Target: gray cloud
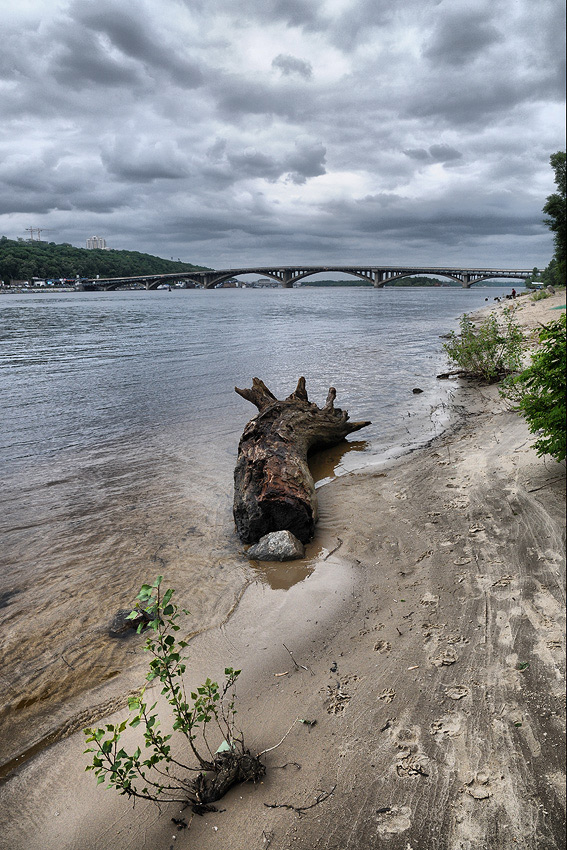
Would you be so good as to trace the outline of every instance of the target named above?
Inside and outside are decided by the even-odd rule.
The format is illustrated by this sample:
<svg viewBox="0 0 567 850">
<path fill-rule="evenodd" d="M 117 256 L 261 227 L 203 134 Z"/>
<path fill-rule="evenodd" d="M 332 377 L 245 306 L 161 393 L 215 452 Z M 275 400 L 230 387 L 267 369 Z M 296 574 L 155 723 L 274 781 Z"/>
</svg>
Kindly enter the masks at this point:
<svg viewBox="0 0 567 850">
<path fill-rule="evenodd" d="M 407 157 L 420 162 L 440 162 L 444 163 L 460 159 L 464 155 L 459 151 L 446 144 L 435 144 L 430 146 L 428 150 L 421 148 L 404 150 L 403 152 Z"/>
<path fill-rule="evenodd" d="M 484 53 L 492 45 L 503 42 L 504 36 L 486 17 L 485 12 L 464 10 L 456 13 L 448 11 L 439 21 L 437 26 L 423 52 L 425 57 L 439 64 L 461 66 L 468 63 Z"/>
<path fill-rule="evenodd" d="M 296 74 L 307 80 L 311 79 L 313 72 L 311 63 L 290 55 L 279 54 L 272 60 L 272 67 L 279 70 L 285 76 Z"/>
<path fill-rule="evenodd" d="M 309 177 L 314 177 L 326 174 L 325 164 L 326 160 L 326 148 L 319 142 L 312 142 L 307 139 L 298 139 L 295 143 L 295 149 L 285 161 L 286 169 L 290 174 L 291 180 L 297 184 L 302 184 L 306 182 Z"/>
<path fill-rule="evenodd" d="M 420 161 L 430 161 L 430 154 L 426 149 L 420 148 L 418 149 L 408 149 L 404 150 L 404 154 L 409 157 L 415 160 Z"/>
<path fill-rule="evenodd" d="M 104 146 L 101 153 L 101 160 L 108 172 L 122 180 L 130 182 L 148 182 L 161 179 L 173 179 L 187 177 L 189 172 L 186 158 L 176 145 L 168 140 L 152 142 L 144 139 L 131 141 L 116 140 Z"/>
<path fill-rule="evenodd" d="M 446 162 L 462 158 L 463 154 L 459 151 L 446 144 L 436 144 L 429 147 L 429 152 L 434 161 L 439 162 Z"/>
<path fill-rule="evenodd" d="M 146 66 L 165 71 L 183 88 L 195 88 L 203 83 L 203 75 L 197 63 L 192 62 L 179 51 L 179 47 L 168 37 L 165 41 L 133 6 L 127 11 L 113 2 L 97 2 L 96 6 L 89 0 L 76 0 L 73 9 L 75 25 L 80 24 L 108 40 L 110 47 Z"/>
<path fill-rule="evenodd" d="M 287 119 L 300 121 L 309 110 L 310 98 L 304 92 L 304 86 L 299 87 L 290 81 L 273 85 L 266 81 L 251 80 L 239 75 L 220 75 L 211 88 L 221 116 L 227 120 L 237 119 L 242 116 L 263 114 L 283 117 Z"/>
</svg>

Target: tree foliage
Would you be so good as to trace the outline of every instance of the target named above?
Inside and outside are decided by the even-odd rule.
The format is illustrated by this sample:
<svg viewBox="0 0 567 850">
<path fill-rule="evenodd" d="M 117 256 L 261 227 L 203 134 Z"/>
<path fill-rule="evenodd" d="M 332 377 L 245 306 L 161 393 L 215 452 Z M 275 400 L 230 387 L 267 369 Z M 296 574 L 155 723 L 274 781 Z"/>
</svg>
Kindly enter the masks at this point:
<svg viewBox="0 0 567 850">
<path fill-rule="evenodd" d="M 10 240 L 3 236 L 0 240 L 0 280 L 29 280 L 34 277 L 41 279 L 75 279 L 77 275 L 81 277 L 116 277 L 191 271 L 204 268 L 186 263 L 177 262 L 134 251 L 97 250 L 78 248 L 65 243 L 60 244 L 25 240 L 18 241 Z"/>
<path fill-rule="evenodd" d="M 540 346 L 534 355 L 530 366 L 503 387 L 502 393 L 505 397 L 514 400 L 527 421 L 531 432 L 539 435 L 534 445 L 538 455 L 549 454 L 558 461 L 564 460 L 566 456 L 566 317 L 564 312 L 559 319 L 543 326 L 539 335 Z"/>
<path fill-rule="evenodd" d="M 567 188 L 566 155 L 565 151 L 559 151 L 551 155 L 550 162 L 555 174 L 555 181 L 558 191 L 548 196 L 542 212 L 547 216 L 544 220 L 554 234 L 555 252 L 554 257 L 553 278 L 552 282 L 558 285 L 564 285 L 567 271 L 566 261 L 567 245 Z"/>
<path fill-rule="evenodd" d="M 521 331 L 513 320 L 511 310 L 505 310 L 502 324 L 493 312 L 477 325 L 465 313 L 460 320 L 460 334 L 451 331 L 449 341 L 443 345 L 450 360 L 454 362 L 465 375 L 491 383 L 520 368 L 523 336 Z"/>
<path fill-rule="evenodd" d="M 174 592 L 171 588 L 161 595 L 161 576 L 151 585 L 143 585 L 137 597 L 136 607 L 127 618 L 137 623 L 137 631 L 149 630 L 145 649 L 152 657 L 146 678 L 148 682 L 159 680 L 161 691 L 171 708 L 173 722 L 168 732 L 164 734 L 156 709 L 156 702 L 148 706 L 143 688 L 139 696 L 129 698 L 128 704 L 133 717 L 118 724 L 107 724 L 103 727 L 85 729 L 86 740 L 91 746 L 84 752 L 91 754 L 91 763 L 85 768 L 97 775 L 97 784 L 104 784 L 131 798 L 139 798 L 159 802 L 177 802 L 190 805 L 198 813 L 215 810 L 211 803 L 221 798 L 232 785 L 249 780 L 258 781 L 266 772 L 258 756 L 252 756 L 245 747 L 242 735 L 236 727 L 235 687 L 240 671 L 229 667 L 225 669 L 225 682 L 220 685 L 209 678 L 190 695 L 186 695 L 183 678 L 187 666 L 181 652 L 188 646 L 186 641 L 177 639 L 179 611 L 172 601 Z M 134 728 L 141 724 L 144 729 L 144 750 L 139 746 L 131 753 L 120 743 L 127 726 Z M 174 734 L 185 739 L 185 747 L 172 748 Z M 186 754 L 194 756 L 194 765 L 186 760 Z"/>
</svg>

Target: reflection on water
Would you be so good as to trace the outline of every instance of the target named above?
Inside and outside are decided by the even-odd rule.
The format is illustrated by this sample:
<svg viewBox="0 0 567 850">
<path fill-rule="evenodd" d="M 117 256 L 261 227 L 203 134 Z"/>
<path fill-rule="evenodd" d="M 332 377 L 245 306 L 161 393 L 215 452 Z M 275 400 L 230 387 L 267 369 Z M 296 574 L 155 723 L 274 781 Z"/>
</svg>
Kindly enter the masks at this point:
<svg viewBox="0 0 567 850">
<path fill-rule="evenodd" d="M 108 637 L 116 613 L 130 607 L 141 584 L 160 574 L 177 590 L 178 603 L 192 612 L 187 628 L 192 633 L 223 621 L 248 581 L 259 575 L 244 556 L 232 523 L 232 478 L 239 436 L 256 409 L 234 393 L 234 386 L 248 386 L 253 375 L 262 378 L 275 394 L 285 398 L 304 374 L 310 398 L 322 405 L 330 385 L 337 387 L 337 406 L 348 409 L 352 418 L 373 420 L 364 437 L 312 459 L 315 476 L 322 483 L 347 470 L 361 466 L 393 445 L 408 444 L 438 427 L 429 417 L 439 398 L 435 375 L 443 361 L 438 335 L 455 326 L 458 314 L 484 305 L 484 291 L 455 289 L 377 290 L 364 289 L 143 292 L 0 296 L 0 393 L 2 398 L 0 528 L 0 631 L 2 638 L 0 762 L 12 758 L 72 719 L 92 689 L 117 676 L 139 666 L 142 658 L 139 643 Z M 260 568 L 269 586 L 283 588 L 305 578 L 311 568 L 305 563 L 290 567 Z M 411 393 L 416 384 L 425 391 L 417 397 Z"/>
<path fill-rule="evenodd" d="M 274 590 L 287 590 L 293 586 L 303 581 L 313 573 L 314 567 L 303 560 L 299 561 L 281 562 L 267 562 L 251 561 L 250 564 L 257 578 L 264 583 L 268 585 Z"/>
<path fill-rule="evenodd" d="M 356 461 L 355 453 L 360 452 L 369 453 L 372 447 L 370 441 L 364 440 L 353 440 L 343 442 L 337 446 L 314 455 L 309 460 L 309 464 L 315 483 L 316 489 L 328 483 L 338 476 L 365 464 L 363 460 Z"/>
</svg>

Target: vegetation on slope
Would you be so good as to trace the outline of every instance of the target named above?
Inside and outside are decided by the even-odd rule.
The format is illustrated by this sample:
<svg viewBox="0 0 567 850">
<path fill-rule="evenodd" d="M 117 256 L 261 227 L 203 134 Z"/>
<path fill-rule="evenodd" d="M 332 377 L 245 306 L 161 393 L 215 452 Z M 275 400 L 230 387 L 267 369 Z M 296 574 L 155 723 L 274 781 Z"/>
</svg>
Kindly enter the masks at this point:
<svg viewBox="0 0 567 850">
<path fill-rule="evenodd" d="M 11 280 L 52 279 L 83 277 L 114 277 L 181 272 L 204 268 L 205 267 L 165 259 L 136 251 L 84 249 L 74 247 L 67 243 L 58 244 L 37 241 L 11 240 L 2 235 L 0 239 L 0 280 L 7 282 Z"/>
</svg>

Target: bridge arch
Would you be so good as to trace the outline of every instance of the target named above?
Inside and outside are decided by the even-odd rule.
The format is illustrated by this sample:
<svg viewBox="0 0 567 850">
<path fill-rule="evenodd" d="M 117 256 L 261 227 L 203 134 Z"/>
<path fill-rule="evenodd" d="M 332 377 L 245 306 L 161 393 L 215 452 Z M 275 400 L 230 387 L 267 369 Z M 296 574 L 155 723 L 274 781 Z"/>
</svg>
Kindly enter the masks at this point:
<svg viewBox="0 0 567 850">
<path fill-rule="evenodd" d="M 431 277 L 431 274 L 427 275 L 422 272 L 409 272 L 405 271 L 403 272 L 395 273 L 390 277 L 384 279 L 376 284 L 374 285 L 378 288 L 381 288 L 397 280 L 409 277 Z M 434 277 L 442 277 L 447 278 L 464 286 L 462 279 L 448 273 L 436 272 Z"/>
<path fill-rule="evenodd" d="M 232 279 L 240 277 L 241 275 L 257 273 L 253 271 L 245 270 L 216 276 L 208 282 L 201 280 L 204 289 L 215 289 L 219 284 Z M 262 277 L 269 277 L 279 283 L 282 283 L 282 278 L 276 274 L 266 270 L 262 269 L 261 272 Z"/>
<path fill-rule="evenodd" d="M 510 276 L 503 275 L 501 276 L 487 275 L 485 276 L 476 278 L 470 281 L 467 288 L 471 287 L 475 284 L 480 283 L 487 280 L 510 281 L 521 282 L 526 280 L 526 276 L 520 275 L 508 275 Z"/>
<path fill-rule="evenodd" d="M 340 267 L 326 267 L 322 269 L 303 270 L 292 277 L 290 282 L 294 283 L 311 276 L 328 272 L 339 272 L 343 274 L 361 279 L 373 285 L 373 278 L 371 272 L 368 270 L 363 270 L 359 271 L 355 270 L 346 270 Z"/>
</svg>

